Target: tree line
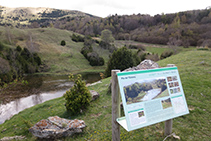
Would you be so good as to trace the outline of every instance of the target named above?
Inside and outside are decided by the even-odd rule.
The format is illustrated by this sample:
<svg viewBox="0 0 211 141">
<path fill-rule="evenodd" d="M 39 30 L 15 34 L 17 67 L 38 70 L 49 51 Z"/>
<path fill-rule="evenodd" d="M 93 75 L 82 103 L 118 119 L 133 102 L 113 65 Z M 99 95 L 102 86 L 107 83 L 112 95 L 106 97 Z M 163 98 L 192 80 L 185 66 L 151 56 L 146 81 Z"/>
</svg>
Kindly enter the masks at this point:
<svg viewBox="0 0 211 141">
<path fill-rule="evenodd" d="M 97 37 L 101 35 L 101 32 L 105 29 L 112 31 L 113 36 L 118 40 L 132 40 L 149 43 L 160 44 L 172 44 L 181 45 L 185 47 L 194 46 L 206 46 L 211 47 L 211 33 L 209 32 L 211 29 L 211 9 L 205 9 L 201 10 L 197 10 L 182 12 L 171 14 L 158 14 L 154 16 L 139 14 L 135 15 L 126 15 L 120 16 L 116 14 L 105 18 L 91 17 L 70 17 L 66 16 L 54 21 L 45 21 L 45 24 L 57 28 L 70 30 L 81 34 L 93 36 Z M 43 21 L 38 24 L 43 25 Z M 30 24 L 33 25 L 34 23 Z"/>
<path fill-rule="evenodd" d="M 211 47 L 211 33 L 209 32 L 211 29 L 211 8 L 205 9 L 188 11 L 170 14 L 159 14 L 152 16 L 145 14 L 122 15 L 122 16 L 116 14 L 103 18 L 98 17 L 81 15 L 79 16 L 69 16 L 61 10 L 54 12 L 50 13 L 50 16 L 55 18 L 48 18 L 44 17 L 40 19 L 34 19 L 32 20 L 28 19 L 31 24 L 25 25 L 17 24 L 16 27 L 21 28 L 32 28 L 47 27 L 51 27 L 70 30 L 84 35 L 89 35 L 93 37 L 97 37 L 100 36 L 102 31 L 106 29 L 112 31 L 113 36 L 118 40 L 131 40 L 148 43 L 161 44 L 173 44 L 180 45 L 185 47 L 194 46 L 204 46 Z M 11 26 L 13 26 L 9 23 L 4 23 Z M 44 15 L 47 13 L 43 13 Z"/>
</svg>

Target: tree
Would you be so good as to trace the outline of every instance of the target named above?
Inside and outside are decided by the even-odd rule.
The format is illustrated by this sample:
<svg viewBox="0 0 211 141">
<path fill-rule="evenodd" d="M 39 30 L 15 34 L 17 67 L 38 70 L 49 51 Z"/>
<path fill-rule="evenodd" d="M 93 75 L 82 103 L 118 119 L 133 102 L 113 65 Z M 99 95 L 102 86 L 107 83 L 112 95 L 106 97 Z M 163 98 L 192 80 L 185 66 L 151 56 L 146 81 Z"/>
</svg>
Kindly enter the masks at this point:
<svg viewBox="0 0 211 141">
<path fill-rule="evenodd" d="M 107 77 L 111 76 L 111 70 L 114 69 L 120 69 L 121 71 L 130 67 L 132 67 L 138 64 L 139 62 L 136 61 L 136 59 L 134 59 L 134 55 L 133 54 L 130 50 L 125 47 L 121 47 L 123 48 L 119 48 L 118 50 L 114 51 L 111 57 L 108 62 L 107 67 L 105 71 L 105 76 Z"/>
<path fill-rule="evenodd" d="M 106 29 L 102 31 L 101 34 L 101 39 L 106 43 L 110 43 L 114 41 L 115 40 L 113 36 L 112 37 L 112 32 L 110 30 Z"/>
<path fill-rule="evenodd" d="M 63 39 L 61 42 L 61 46 L 65 46 L 66 44 L 66 43 Z"/>
<path fill-rule="evenodd" d="M 70 74 L 69 77 L 69 79 L 74 81 L 74 86 L 68 91 L 66 91 L 66 93 L 64 95 L 66 101 L 65 105 L 67 110 L 71 112 L 71 114 L 75 114 L 81 112 L 79 111 L 87 109 L 87 106 L 90 105 L 91 97 L 91 95 L 87 87 L 86 88 L 86 84 L 83 80 L 82 82 L 82 77 L 79 73 L 76 77 L 77 77 L 75 80 L 73 74 Z"/>
</svg>

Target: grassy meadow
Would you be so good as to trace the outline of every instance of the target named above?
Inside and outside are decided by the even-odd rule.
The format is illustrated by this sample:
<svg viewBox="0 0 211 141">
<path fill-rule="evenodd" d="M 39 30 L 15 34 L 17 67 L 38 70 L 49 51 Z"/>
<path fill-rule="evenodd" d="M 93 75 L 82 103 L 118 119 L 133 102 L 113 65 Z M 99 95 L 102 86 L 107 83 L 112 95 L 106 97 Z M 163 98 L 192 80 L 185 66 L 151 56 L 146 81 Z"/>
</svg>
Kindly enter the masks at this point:
<svg viewBox="0 0 211 141">
<path fill-rule="evenodd" d="M 0 42 L 11 44 L 6 46 L 13 48 L 19 45 L 19 46 L 23 48 L 28 48 L 32 52 L 37 52 L 42 59 L 42 60 L 45 65 L 46 72 L 43 74 L 69 74 L 70 72 L 75 73 L 87 72 L 92 71 L 99 72 L 103 72 L 106 66 L 106 62 L 108 61 L 109 57 L 109 51 L 101 48 L 96 44 L 93 45 L 93 49 L 101 56 L 105 59 L 105 66 L 93 66 L 95 67 L 90 66 L 88 61 L 85 58 L 80 52 L 83 46 L 83 42 L 76 42 L 72 41 L 71 37 L 74 32 L 70 31 L 53 28 L 43 28 L 27 29 L 7 28 L 0 26 Z M 66 43 L 65 47 L 60 45 L 60 44 L 63 39 Z M 11 40 L 11 43 L 9 43 L 9 36 Z"/>
<path fill-rule="evenodd" d="M 191 51 L 186 51 L 157 62 L 160 66 L 164 67 L 168 64 L 175 64 L 178 68 L 180 75 L 190 114 L 173 119 L 173 131 L 181 140 L 188 141 L 196 141 L 200 140 L 207 141 L 211 139 L 211 107 L 210 101 L 211 97 L 211 51 L 201 51 L 193 50 Z M 14 116 L 3 124 L 0 125 L 0 138 L 7 136 L 21 135 L 26 136 L 27 140 L 38 140 L 28 130 L 31 126 L 42 119 L 57 115 L 64 118 L 75 119 L 75 118 L 84 120 L 87 126 L 83 133 L 60 140 L 72 140 L 77 141 L 90 140 L 88 141 L 112 140 L 112 128 L 111 121 L 112 117 L 111 112 L 112 107 L 111 100 L 111 94 L 107 94 L 107 90 L 111 77 L 102 80 L 102 83 L 88 87 L 90 90 L 94 90 L 100 93 L 100 98 L 92 102 L 89 108 L 81 114 L 72 116 L 66 110 L 64 105 L 65 101 L 63 97 L 48 101 L 25 110 Z M 128 132 L 121 127 L 121 140 L 128 140 L 133 141 L 142 140 L 161 141 L 165 138 L 164 133 L 164 121 L 153 125 L 136 130 Z M 173 141 L 178 139 L 170 137 L 165 140 Z"/>
</svg>

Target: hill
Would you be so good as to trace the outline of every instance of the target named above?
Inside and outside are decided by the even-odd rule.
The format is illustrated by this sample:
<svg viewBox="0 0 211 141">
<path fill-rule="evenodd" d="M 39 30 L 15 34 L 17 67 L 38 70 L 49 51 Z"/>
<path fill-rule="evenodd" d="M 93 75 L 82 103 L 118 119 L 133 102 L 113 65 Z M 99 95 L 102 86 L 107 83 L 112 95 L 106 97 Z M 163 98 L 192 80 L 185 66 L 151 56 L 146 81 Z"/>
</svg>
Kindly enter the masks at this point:
<svg viewBox="0 0 211 141">
<path fill-rule="evenodd" d="M 26 7 L 12 8 L 0 6 L 0 25 L 10 25 L 16 27 L 20 27 L 30 25 L 33 27 L 37 27 L 39 23 L 41 23 L 41 27 L 45 26 L 49 26 L 49 23 L 60 19 L 65 17 L 69 17 L 73 18 L 76 17 L 97 18 L 97 17 L 90 14 L 89 14 L 74 10 L 64 10 L 49 8 L 44 8 L 40 7 L 36 8 L 30 7 Z"/>
<path fill-rule="evenodd" d="M 160 66 L 164 67 L 168 64 L 175 64 L 178 68 L 180 75 L 190 114 L 173 119 L 173 132 L 183 140 L 209 140 L 211 131 L 210 126 L 211 122 L 210 121 L 211 111 L 210 106 L 211 91 L 210 87 L 211 75 L 211 51 L 199 51 L 195 50 L 193 51 L 186 51 L 158 62 Z M 100 98 L 92 103 L 88 110 L 81 114 L 72 116 L 66 110 L 64 104 L 65 102 L 63 97 L 52 100 L 25 110 L 10 119 L 0 126 L 0 138 L 7 136 L 22 135 L 26 136 L 28 140 L 36 140 L 28 130 L 31 126 L 42 119 L 46 119 L 48 117 L 57 115 L 61 117 L 74 119 L 75 118 L 84 120 L 87 126 L 83 133 L 66 139 L 67 140 L 111 140 L 112 136 L 111 113 L 111 95 L 106 93 L 111 78 L 102 79 L 102 83 L 89 87 L 90 90 L 95 90 L 100 93 Z M 161 141 L 165 138 L 164 133 L 164 123 L 158 123 L 153 125 L 139 129 L 134 131 L 128 132 L 121 127 L 121 140 L 156 140 Z M 172 136 L 166 140 L 175 140 Z"/>
<path fill-rule="evenodd" d="M 64 29 L 76 32 L 85 35 L 90 35 L 94 37 L 100 36 L 101 32 L 105 29 L 111 30 L 116 40 L 131 40 L 148 43 L 161 44 L 167 45 L 168 44 L 174 44 L 181 45 L 186 47 L 193 46 L 206 46 L 211 47 L 211 36 L 209 31 L 211 30 L 211 8 L 209 7 L 205 9 L 199 10 L 193 10 L 180 12 L 176 13 L 166 14 L 158 14 L 154 16 L 151 16 L 147 14 L 128 15 L 124 15 L 120 16 L 116 14 L 105 18 L 98 17 L 78 11 L 64 10 L 45 8 L 18 8 L 14 9 L 12 8 L 0 7 L 0 25 L 10 26 L 20 28 L 24 28 L 53 27 L 60 29 Z"/>
<path fill-rule="evenodd" d="M 101 72 L 105 69 L 105 65 L 100 67 L 92 67 L 82 54 L 80 53 L 81 49 L 84 45 L 83 42 L 76 42 L 72 41 L 72 36 L 74 32 L 70 31 L 53 28 L 46 28 L 24 29 L 12 28 L 4 27 L 0 26 L 0 42 L 4 43 L 9 48 L 15 49 L 18 45 L 22 48 L 27 48 L 30 52 L 34 53 L 38 53 L 41 58 L 44 65 L 43 69 L 49 73 L 60 74 L 65 74 L 70 72 L 74 73 L 78 73 L 91 70 Z M 106 62 L 108 61 L 109 51 L 104 49 L 100 48 L 98 44 L 93 44 L 93 48 L 98 54 L 104 58 Z M 66 46 L 61 46 L 61 42 L 63 39 L 66 43 Z"/>
<path fill-rule="evenodd" d="M 206 46 L 211 47 L 211 36 L 209 31 L 211 30 L 211 8 L 209 7 L 205 9 L 197 10 L 184 11 L 176 13 L 166 14 L 158 14 L 154 16 L 151 16 L 147 14 L 128 15 L 124 15 L 120 16 L 116 14 L 105 18 L 102 18 L 78 11 L 65 10 L 46 8 L 14 8 L 0 7 L 0 25 L 9 26 L 20 28 L 29 28 L 50 27 L 54 27 L 59 29 L 63 29 L 73 31 L 85 35 L 90 35 L 94 37 L 100 36 L 101 32 L 105 29 L 111 30 L 116 40 L 131 40 L 148 43 L 161 44 L 167 45 L 168 44 L 174 44 L 181 45 L 186 47 L 193 46 Z"/>
</svg>

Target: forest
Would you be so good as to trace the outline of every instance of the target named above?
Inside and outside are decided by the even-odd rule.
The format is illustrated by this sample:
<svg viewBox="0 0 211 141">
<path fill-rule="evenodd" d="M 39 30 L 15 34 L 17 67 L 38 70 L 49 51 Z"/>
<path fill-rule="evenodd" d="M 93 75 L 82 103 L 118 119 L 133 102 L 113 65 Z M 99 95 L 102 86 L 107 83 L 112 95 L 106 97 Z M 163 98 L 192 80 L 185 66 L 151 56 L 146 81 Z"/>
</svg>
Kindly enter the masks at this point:
<svg viewBox="0 0 211 141">
<path fill-rule="evenodd" d="M 44 13 L 38 13 L 42 16 L 36 19 L 24 19 L 30 23 L 28 25 L 20 24 L 12 25 L 21 28 L 30 28 L 51 27 L 68 30 L 85 35 L 90 35 L 93 37 L 99 37 L 104 29 L 107 29 L 111 31 L 116 40 L 132 40 L 141 42 L 157 44 L 174 45 L 187 47 L 192 46 L 204 46 L 211 47 L 211 8 L 206 9 L 186 11 L 182 12 L 167 14 L 158 14 L 154 16 L 151 16 L 147 14 L 127 15 L 116 15 L 118 14 L 111 15 L 105 18 L 102 18 L 87 14 L 73 15 L 67 15 L 78 13 L 74 11 L 70 12 L 66 12 L 61 10 L 55 10 L 48 14 Z M 7 23 L 3 22 L 5 18 L 0 16 L 0 25 L 11 25 L 11 23 Z M 15 19 L 18 17 L 6 17 L 9 18 Z"/>
</svg>

